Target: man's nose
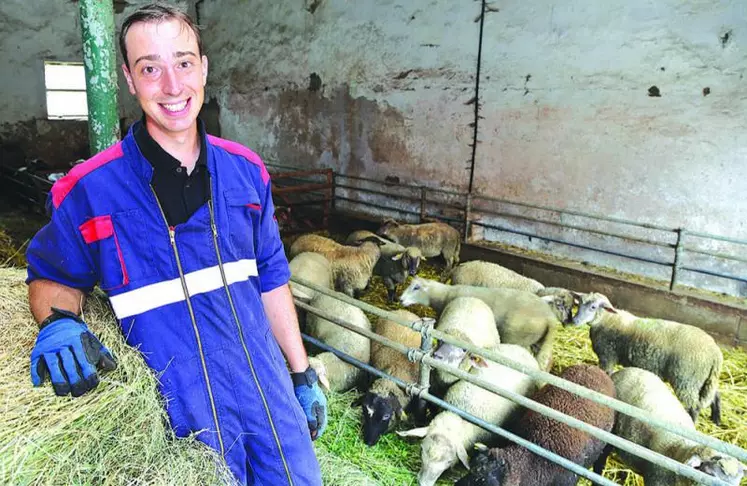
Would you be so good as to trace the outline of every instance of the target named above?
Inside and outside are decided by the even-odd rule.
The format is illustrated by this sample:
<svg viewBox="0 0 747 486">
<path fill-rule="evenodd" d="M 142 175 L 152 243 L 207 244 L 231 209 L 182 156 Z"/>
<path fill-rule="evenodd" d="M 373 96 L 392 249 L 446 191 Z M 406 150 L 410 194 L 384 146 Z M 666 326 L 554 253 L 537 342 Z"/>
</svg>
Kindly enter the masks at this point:
<svg viewBox="0 0 747 486">
<path fill-rule="evenodd" d="M 174 95 L 179 94 L 182 89 L 182 84 L 180 80 L 179 76 L 174 69 L 166 69 L 163 77 L 162 90 L 165 94 Z"/>
</svg>

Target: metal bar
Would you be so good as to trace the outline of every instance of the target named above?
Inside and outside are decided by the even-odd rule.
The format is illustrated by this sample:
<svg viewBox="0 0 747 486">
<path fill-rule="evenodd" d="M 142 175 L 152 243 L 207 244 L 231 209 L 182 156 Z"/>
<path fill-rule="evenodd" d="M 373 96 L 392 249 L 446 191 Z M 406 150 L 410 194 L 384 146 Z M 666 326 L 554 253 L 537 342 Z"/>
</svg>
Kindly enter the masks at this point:
<svg viewBox="0 0 747 486">
<path fill-rule="evenodd" d="M 546 372 L 534 369 L 504 357 L 492 351 L 477 347 L 434 329 L 431 335 L 437 339 L 458 346 L 466 350 L 527 375 L 540 382 L 546 382 L 582 397 L 611 408 L 646 423 L 663 429 L 688 439 L 705 445 L 721 452 L 732 456 L 743 462 L 747 462 L 747 451 L 696 431 L 684 429 L 678 425 L 652 416 L 647 412 L 639 408 L 568 381 Z M 292 281 L 326 295 L 336 298 L 341 301 L 355 306 L 371 314 L 388 319 L 403 326 L 413 328 L 412 324 L 402 319 L 393 313 L 357 300 L 340 293 L 319 286 L 306 280 L 291 276 Z"/>
<path fill-rule="evenodd" d="M 616 218 L 605 216 L 601 216 L 572 210 L 551 208 L 551 207 L 518 202 L 486 196 L 480 195 L 477 198 L 489 201 L 509 204 L 559 213 L 585 217 L 600 220 L 635 226 L 669 232 L 674 232 L 677 228 L 670 228 L 652 224 L 637 222 L 620 218 Z"/>
<path fill-rule="evenodd" d="M 382 181 L 364 177 L 347 175 L 338 173 L 336 176 L 350 179 L 371 182 L 386 186 L 396 186 L 408 188 L 415 190 L 418 187 L 410 184 L 382 182 Z M 463 196 L 463 193 L 443 189 L 433 188 L 429 188 L 430 191 L 438 193 L 451 195 L 456 196 Z"/>
<path fill-rule="evenodd" d="M 273 178 L 294 178 L 307 176 L 312 175 L 324 175 L 326 176 L 328 172 L 331 172 L 331 169 L 311 169 L 307 170 L 296 170 L 288 172 L 280 172 L 273 175 Z"/>
<path fill-rule="evenodd" d="M 472 194 L 470 191 L 466 196 L 466 200 L 464 212 L 464 229 L 463 242 L 466 243 L 468 242 L 471 236 L 470 234 L 471 230 L 472 206 Z"/>
<path fill-rule="evenodd" d="M 450 404 L 427 392 L 420 392 L 419 397 L 436 404 L 442 408 L 458 415 L 462 418 L 482 428 L 507 439 L 524 447 L 536 454 L 560 465 L 598 484 L 605 486 L 618 486 L 617 484 L 565 458 L 543 448 L 500 427 L 489 423 Z M 344 361 L 360 368 L 378 377 L 388 379 L 401 388 L 407 390 L 409 384 L 397 378 L 332 347 L 321 341 L 302 333 L 302 339 L 326 351 L 331 352 Z"/>
<path fill-rule="evenodd" d="M 740 277 L 732 275 L 719 273 L 719 272 L 712 271 L 684 266 L 679 268 L 682 270 L 708 275 L 722 278 L 734 280 L 747 283 L 747 277 Z"/>
<path fill-rule="evenodd" d="M 273 192 L 282 193 L 286 193 L 307 192 L 311 191 L 324 189 L 328 189 L 327 182 L 323 183 L 312 183 L 290 186 L 284 186 L 276 188 Z"/>
<path fill-rule="evenodd" d="M 739 244 L 747 245 L 747 241 L 738 239 L 720 236 L 700 232 L 688 231 L 688 235 L 702 238 L 711 239 L 727 242 Z"/>
<path fill-rule="evenodd" d="M 117 99 L 118 87 L 116 71 L 116 57 L 114 45 L 114 10 L 112 1 L 92 0 L 81 0 L 79 6 L 83 46 L 84 70 L 85 68 L 88 111 L 89 142 L 91 154 L 96 154 L 115 144 L 119 139 L 119 128 Z"/>
<path fill-rule="evenodd" d="M 378 195 L 385 196 L 391 198 L 396 198 L 400 200 L 407 200 L 415 202 L 420 201 L 422 197 L 418 196 L 394 195 L 390 193 L 373 189 L 361 188 L 360 187 L 343 184 L 338 184 L 337 187 L 344 189 L 348 189 L 355 190 L 361 192 Z"/>
<path fill-rule="evenodd" d="M 427 214 L 426 211 L 427 199 L 426 188 L 421 186 L 420 191 L 420 222 L 422 223 L 425 218 Z"/>
<path fill-rule="evenodd" d="M 422 319 L 420 352 L 424 355 L 428 355 L 432 348 L 432 333 L 435 322 L 432 318 Z M 430 375 L 431 367 L 425 362 L 421 360 L 419 364 L 419 377 L 418 384 L 422 390 L 426 390 L 430 387 Z"/>
<path fill-rule="evenodd" d="M 508 213 L 499 212 L 491 210 L 479 209 L 479 212 L 488 214 L 492 216 L 519 218 L 528 221 L 560 227 L 566 229 L 570 229 L 582 231 L 589 233 L 619 238 L 635 242 L 656 246 L 670 248 L 674 248 L 675 244 L 665 243 L 643 238 L 639 238 L 618 233 L 597 230 L 575 225 L 567 224 L 561 222 L 549 221 L 536 218 Z"/>
<path fill-rule="evenodd" d="M 665 266 L 671 266 L 673 263 L 659 261 L 621 253 L 613 251 L 596 248 L 555 238 L 542 236 L 522 231 L 475 221 L 473 224 L 497 230 L 516 234 L 533 238 L 537 238 L 543 240 L 567 245 L 573 247 L 579 248 L 621 257 L 644 262 Z"/>
<path fill-rule="evenodd" d="M 717 252 L 711 252 L 704 250 L 699 249 L 688 245 L 683 245 L 683 248 L 690 253 L 693 253 L 705 255 L 723 259 L 736 261 L 744 263 L 747 263 L 747 258 L 742 258 L 740 257 Z"/>
<path fill-rule="evenodd" d="M 336 199 L 358 204 L 376 208 L 388 210 L 417 216 L 419 213 L 414 211 L 410 211 L 391 207 L 373 203 L 345 197 L 341 196 L 337 196 Z"/>
<path fill-rule="evenodd" d="M 673 262 L 669 288 L 670 292 L 677 285 L 678 275 L 681 266 L 683 251 L 682 245 L 682 241 L 684 237 L 684 229 L 677 229 L 677 238 L 674 255 L 674 264 Z"/>
</svg>

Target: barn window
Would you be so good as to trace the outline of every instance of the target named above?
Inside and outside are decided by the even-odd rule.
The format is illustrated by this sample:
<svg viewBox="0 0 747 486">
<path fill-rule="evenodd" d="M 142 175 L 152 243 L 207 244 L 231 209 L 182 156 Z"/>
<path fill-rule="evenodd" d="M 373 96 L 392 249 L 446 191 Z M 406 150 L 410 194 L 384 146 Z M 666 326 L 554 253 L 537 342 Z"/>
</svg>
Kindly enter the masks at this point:
<svg viewBox="0 0 747 486">
<path fill-rule="evenodd" d="M 83 63 L 75 62 L 57 62 L 45 61 L 44 66 L 48 119 L 65 119 L 86 120 L 88 111 L 84 68 Z"/>
</svg>

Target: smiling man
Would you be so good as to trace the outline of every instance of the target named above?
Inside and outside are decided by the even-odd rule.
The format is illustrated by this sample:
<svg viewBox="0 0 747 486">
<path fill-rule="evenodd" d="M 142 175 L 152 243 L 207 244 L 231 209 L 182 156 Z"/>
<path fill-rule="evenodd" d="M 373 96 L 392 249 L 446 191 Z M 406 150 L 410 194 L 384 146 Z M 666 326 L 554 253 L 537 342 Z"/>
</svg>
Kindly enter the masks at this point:
<svg viewBox="0 0 747 486">
<path fill-rule="evenodd" d="M 321 485 L 320 472 L 311 441 L 321 435 L 326 424 L 326 402 L 302 345 L 293 303 L 287 284 L 290 274 L 276 223 L 268 173 L 260 158 L 244 146 L 206 134 L 198 114 L 203 103 L 208 67 L 198 29 L 186 13 L 161 3 L 142 6 L 124 21 L 120 37 L 124 74 L 131 94 L 136 97 L 144 113 L 122 141 L 74 168 L 52 188 L 48 205 L 52 220 L 33 238 L 27 253 L 30 307 L 41 328 L 31 355 L 31 379 L 37 387 L 49 378 L 56 394 L 79 396 L 98 386 L 98 370 L 114 369 L 116 361 L 79 316 L 83 298 L 97 284 L 107 293 L 128 343 L 139 349 L 148 365 L 158 374 L 171 424 L 179 436 L 197 432 L 198 438 L 221 453 L 240 484 Z M 283 354 L 292 372 L 289 376 Z"/>
</svg>

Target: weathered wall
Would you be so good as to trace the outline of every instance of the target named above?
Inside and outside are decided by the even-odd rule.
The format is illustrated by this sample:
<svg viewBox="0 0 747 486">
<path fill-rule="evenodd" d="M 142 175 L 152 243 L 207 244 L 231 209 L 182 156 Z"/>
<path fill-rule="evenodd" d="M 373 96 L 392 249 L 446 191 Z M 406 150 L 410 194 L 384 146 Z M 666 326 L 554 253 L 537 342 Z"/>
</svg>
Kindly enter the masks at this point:
<svg viewBox="0 0 747 486">
<path fill-rule="evenodd" d="M 747 239 L 747 198 L 742 197 L 747 180 L 747 85 L 742 77 L 747 66 L 747 8 L 741 0 L 710 2 L 698 0 L 627 1 L 597 2 L 586 0 L 528 2 L 510 0 L 492 4 L 500 10 L 486 14 L 480 82 L 481 115 L 475 167 L 475 189 L 478 193 L 514 200 Z M 466 191 L 469 179 L 475 82 L 480 2 L 377 1 L 355 6 L 341 0 L 288 1 L 225 0 L 201 6 L 208 52 L 213 52 L 211 92 L 220 100 L 223 134 L 251 145 L 269 160 L 289 165 L 332 167 L 343 173 L 380 179 L 395 176 L 402 181 Z M 511 243 L 665 278 L 671 270 L 503 234 L 493 235 Z M 640 254 L 657 260 L 672 261 L 672 250 L 638 248 L 613 240 L 544 227 L 534 229 L 556 237 Z M 726 264 L 717 269 L 744 273 L 744 269 Z M 657 86 L 660 96 L 649 96 L 650 87 Z M 675 234 L 657 238 L 671 244 Z M 593 221 L 591 226 L 619 230 Z"/>
<path fill-rule="evenodd" d="M 79 158 L 89 156 L 87 122 L 46 119 L 46 100 L 44 78 L 44 60 L 71 61 L 82 61 L 82 44 L 79 20 L 78 3 L 42 0 L 5 0 L 0 3 L 0 66 L 0 106 L 4 106 L 0 113 L 0 144 L 20 146 L 28 158 L 40 158 L 53 165 L 63 167 Z M 120 117 L 125 118 L 127 124 L 140 114 L 137 105 L 127 90 L 122 75 L 118 73 L 120 81 Z M 115 19 L 118 28 L 127 13 L 143 1 L 115 1 Z M 189 2 L 177 2 L 186 6 Z"/>
</svg>

